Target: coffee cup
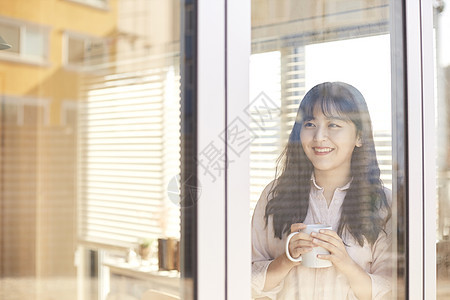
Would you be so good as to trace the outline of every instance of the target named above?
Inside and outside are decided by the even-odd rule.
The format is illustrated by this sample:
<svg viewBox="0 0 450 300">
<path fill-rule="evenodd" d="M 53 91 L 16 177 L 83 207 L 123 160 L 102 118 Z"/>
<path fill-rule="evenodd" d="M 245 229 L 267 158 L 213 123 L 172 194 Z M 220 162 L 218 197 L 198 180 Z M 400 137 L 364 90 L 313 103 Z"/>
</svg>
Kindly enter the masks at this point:
<svg viewBox="0 0 450 300">
<path fill-rule="evenodd" d="M 317 255 L 320 254 L 330 254 L 329 251 L 319 246 L 314 247 L 310 252 L 302 254 L 299 258 L 294 258 L 290 255 L 289 250 L 289 243 L 293 236 L 294 236 L 300 232 L 292 232 L 288 237 L 286 243 L 286 254 L 289 259 L 294 262 L 300 262 L 301 260 L 303 266 L 313 268 L 323 268 L 332 266 L 331 261 L 318 258 Z M 305 228 L 300 231 L 310 235 L 313 232 L 318 232 L 322 229 L 332 229 L 332 227 L 327 225 L 319 224 L 310 224 Z"/>
</svg>

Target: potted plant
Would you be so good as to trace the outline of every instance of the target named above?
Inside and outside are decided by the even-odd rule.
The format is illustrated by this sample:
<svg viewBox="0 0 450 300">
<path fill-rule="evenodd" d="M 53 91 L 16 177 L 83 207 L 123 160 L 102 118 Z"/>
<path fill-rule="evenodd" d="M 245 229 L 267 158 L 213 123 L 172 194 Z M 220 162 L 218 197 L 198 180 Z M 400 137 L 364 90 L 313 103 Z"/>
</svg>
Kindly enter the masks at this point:
<svg viewBox="0 0 450 300">
<path fill-rule="evenodd" d="M 151 246 L 153 242 L 153 239 L 147 238 L 143 238 L 139 243 L 139 247 L 138 251 L 141 258 L 141 259 L 146 260 L 148 260 L 150 257 L 151 250 Z"/>
</svg>

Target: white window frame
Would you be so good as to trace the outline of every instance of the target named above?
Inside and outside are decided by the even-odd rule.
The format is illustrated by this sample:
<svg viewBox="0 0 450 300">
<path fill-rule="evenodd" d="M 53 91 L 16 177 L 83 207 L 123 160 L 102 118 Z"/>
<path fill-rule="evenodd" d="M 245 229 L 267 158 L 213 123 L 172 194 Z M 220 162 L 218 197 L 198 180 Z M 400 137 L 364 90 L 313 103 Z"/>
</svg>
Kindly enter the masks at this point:
<svg viewBox="0 0 450 300">
<path fill-rule="evenodd" d="M 70 49 L 69 44 L 69 40 L 72 39 L 78 40 L 84 42 L 99 42 L 103 43 L 104 47 L 107 47 L 108 42 L 106 38 L 95 36 L 85 34 L 68 30 L 63 32 L 62 45 L 62 62 L 64 67 L 69 71 L 86 72 L 90 71 L 90 66 L 80 65 L 74 64 L 69 61 L 69 53 Z M 108 54 L 101 56 L 106 62 L 108 59 Z"/>
<path fill-rule="evenodd" d="M 250 1 L 230 0 L 222 1 L 198 0 L 198 7 L 198 132 L 198 149 L 199 153 L 212 141 L 221 151 L 226 152 L 226 145 L 220 142 L 219 135 L 225 131 L 226 125 L 239 118 L 248 125 L 250 119 L 243 113 L 248 103 L 249 63 L 251 39 L 251 14 Z M 241 241 L 250 241 L 249 204 L 249 148 L 240 154 L 239 160 L 233 161 L 226 173 L 213 182 L 200 166 L 198 166 L 199 181 L 201 185 L 201 193 L 198 200 L 198 229 L 197 233 L 198 261 L 198 300 L 215 299 L 219 300 L 232 299 L 251 299 L 251 249 L 250 244 Z"/>
<path fill-rule="evenodd" d="M 197 7 L 198 11 L 197 20 L 198 27 L 197 32 L 197 106 L 198 122 L 197 126 L 198 148 L 197 156 L 200 157 L 200 152 L 213 141 L 222 154 L 225 150 L 225 144 L 217 142 L 217 137 L 225 129 L 225 74 L 226 70 L 225 63 L 225 0 L 212 1 L 208 0 L 197 0 Z M 198 180 L 201 185 L 201 192 L 198 196 L 197 209 L 197 294 L 197 300 L 206 300 L 210 299 L 225 300 L 226 264 L 226 248 L 225 177 L 221 176 L 212 182 L 211 177 L 207 175 L 201 167 L 197 165 Z"/>
<path fill-rule="evenodd" d="M 51 100 L 46 98 L 42 98 L 22 97 L 10 95 L 2 95 L 2 100 L 0 101 L 5 104 L 17 107 L 17 117 L 16 126 L 24 126 L 24 106 L 31 106 L 43 108 L 44 112 L 42 119 L 41 125 L 49 125 L 50 121 L 50 106 Z"/>
<path fill-rule="evenodd" d="M 431 0 L 423 0 L 421 1 L 405 1 L 406 9 L 406 37 L 408 120 L 408 138 L 409 192 L 408 202 L 409 208 L 408 224 L 409 228 L 409 289 L 408 294 L 410 299 L 436 299 L 436 194 L 435 147 L 436 143 L 435 126 L 433 43 L 433 4 Z"/>
<path fill-rule="evenodd" d="M 9 26 L 19 28 L 20 49 L 18 49 L 18 53 L 5 51 L 0 51 L 0 60 L 10 61 L 12 62 L 28 64 L 49 67 L 49 41 L 50 27 L 43 25 L 17 19 L 10 18 L 2 16 L 0 18 L 0 23 Z M 28 55 L 24 52 L 24 48 L 27 42 L 25 37 L 27 29 L 34 29 L 39 31 L 42 33 L 43 43 L 43 57 Z M 13 44 L 12 47 L 16 47 Z"/>
<path fill-rule="evenodd" d="M 249 219 L 250 200 L 250 146 L 230 164 L 227 180 L 227 207 L 227 226 L 226 230 L 227 238 L 227 299 L 251 299 L 251 231 Z M 249 60 L 251 53 L 251 1 L 227 0 L 226 14 L 227 18 L 226 28 L 227 40 L 227 63 L 226 67 L 227 95 L 227 124 L 231 124 L 235 120 L 239 118 L 246 124 L 250 124 L 250 116 L 244 113 L 248 105 L 249 93 Z M 250 241 L 243 244 L 242 241 Z M 229 149 L 233 145 L 228 145 Z"/>
<path fill-rule="evenodd" d="M 436 207 L 435 178 L 435 131 L 434 94 L 432 26 L 432 0 L 405 1 L 406 52 L 406 67 L 405 71 L 408 122 L 406 126 L 408 156 L 406 163 L 408 170 L 408 245 L 408 279 L 407 299 L 436 299 L 436 277 L 435 273 L 436 255 L 435 245 L 436 239 L 435 211 Z M 250 39 L 250 1 L 231 0 L 214 2 L 206 0 L 199 0 L 198 29 L 198 119 L 199 150 L 224 129 L 224 117 L 229 122 L 240 114 L 244 102 L 248 101 L 248 63 Z M 249 178 L 248 153 L 243 153 L 243 159 L 233 162 L 228 171 L 228 176 L 213 184 L 207 184 L 205 178 L 200 178 L 202 185 L 202 193 L 199 200 L 198 229 L 198 299 L 250 299 L 250 245 L 241 241 L 250 241 L 250 226 L 247 209 Z M 398 7 L 399 2 L 391 1 L 390 5 Z M 402 84 L 393 88 L 403 89 Z M 399 18 L 402 14 L 397 14 L 393 18 Z M 394 49 L 394 51 L 404 51 L 405 49 Z M 202 174 L 200 168 L 197 174 Z M 225 90 L 227 97 L 223 97 Z"/>
<path fill-rule="evenodd" d="M 70 125 L 67 121 L 67 116 L 70 112 L 74 112 L 78 113 L 79 102 L 75 100 L 64 100 L 61 102 L 61 106 L 60 113 L 61 119 L 60 121 L 61 125 Z"/>
</svg>

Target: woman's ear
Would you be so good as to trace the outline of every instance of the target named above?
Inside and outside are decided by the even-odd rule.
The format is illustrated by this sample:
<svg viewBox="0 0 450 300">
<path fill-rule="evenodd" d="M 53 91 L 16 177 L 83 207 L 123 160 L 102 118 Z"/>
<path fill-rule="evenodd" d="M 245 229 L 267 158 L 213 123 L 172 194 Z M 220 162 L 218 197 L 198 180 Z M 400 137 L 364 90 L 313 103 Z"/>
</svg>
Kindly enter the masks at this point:
<svg viewBox="0 0 450 300">
<path fill-rule="evenodd" d="M 362 145 L 362 140 L 360 136 L 361 135 L 358 135 L 355 146 L 357 147 L 361 147 Z"/>
</svg>

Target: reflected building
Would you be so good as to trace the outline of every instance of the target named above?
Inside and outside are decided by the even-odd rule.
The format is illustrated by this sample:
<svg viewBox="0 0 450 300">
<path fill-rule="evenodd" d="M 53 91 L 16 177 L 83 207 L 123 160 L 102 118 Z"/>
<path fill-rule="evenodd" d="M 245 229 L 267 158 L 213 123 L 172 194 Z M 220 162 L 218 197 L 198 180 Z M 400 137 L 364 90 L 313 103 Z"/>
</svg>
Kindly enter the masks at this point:
<svg viewBox="0 0 450 300">
<path fill-rule="evenodd" d="M 122 280 L 125 270 L 106 265 L 125 260 L 130 249 L 138 253 L 143 240 L 151 240 L 155 258 L 158 239 L 179 240 L 179 205 L 168 198 L 167 187 L 169 182 L 179 174 L 180 131 L 179 58 L 179 5 L 177 1 L 85 0 L 3 1 L 0 5 L 0 34 L 12 45 L 11 49 L 0 52 L 1 112 L 1 190 L 0 277 L 8 281 L 2 285 L 1 298 L 30 286 L 23 299 L 31 299 L 39 294 L 60 299 L 103 299 L 109 295 L 122 293 L 115 281 Z M 178 293 L 177 272 L 168 288 Z M 149 287 L 144 284 L 134 292 L 138 296 Z M 172 268 L 180 268 L 170 256 Z M 130 285 L 135 284 L 132 276 Z"/>
</svg>

